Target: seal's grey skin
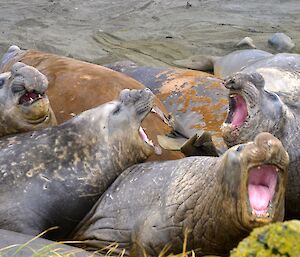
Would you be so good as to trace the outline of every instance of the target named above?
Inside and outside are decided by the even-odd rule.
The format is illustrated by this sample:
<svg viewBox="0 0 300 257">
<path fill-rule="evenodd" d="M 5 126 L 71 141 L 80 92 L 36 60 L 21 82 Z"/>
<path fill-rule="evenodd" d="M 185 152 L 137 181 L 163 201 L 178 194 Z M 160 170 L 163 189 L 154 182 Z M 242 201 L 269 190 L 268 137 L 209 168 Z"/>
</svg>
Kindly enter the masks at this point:
<svg viewBox="0 0 300 257">
<path fill-rule="evenodd" d="M 244 38 L 237 43 L 236 46 L 242 46 L 246 45 L 251 47 L 251 48 L 255 49 L 256 47 L 252 38 L 248 37 L 246 37 Z"/>
<path fill-rule="evenodd" d="M 247 49 L 245 50 L 238 50 L 228 54 L 222 57 L 210 56 L 205 56 L 201 55 L 197 56 L 193 56 L 188 59 L 175 61 L 174 64 L 182 67 L 194 69 L 199 70 L 206 71 L 210 70 L 214 72 L 214 75 L 220 78 L 224 78 L 237 72 L 261 59 L 272 56 L 272 54 L 261 50 L 255 49 Z"/>
<path fill-rule="evenodd" d="M 227 254 L 252 228 L 283 219 L 284 191 L 287 174 L 288 156 L 279 140 L 267 133 L 257 135 L 255 141 L 244 145 L 240 145 L 230 149 L 222 157 L 190 157 L 174 161 L 148 163 L 132 166 L 122 173 L 114 183 L 101 197 L 91 211 L 80 224 L 76 231 L 73 240 L 85 240 L 88 249 L 99 249 L 113 242 L 119 243 L 120 249 L 125 248 L 131 256 L 145 256 L 143 250 L 150 256 L 158 256 L 166 245 L 170 246 L 168 253 L 181 253 L 183 245 L 185 231 L 189 231 L 187 242 L 187 250 L 195 249 L 198 254 L 215 254 L 220 255 Z M 257 209 L 256 200 L 264 202 L 264 207 L 260 206 L 260 210 Z M 266 199 L 264 193 L 268 195 Z"/>
<path fill-rule="evenodd" d="M 3 72 L 3 69 L 5 65 L 8 61 L 12 59 L 21 53 L 22 51 L 18 46 L 14 45 L 13 45 L 11 46 L 10 46 L 6 53 L 3 56 L 0 61 L 0 72 Z"/>
<path fill-rule="evenodd" d="M 300 138 L 300 115 L 299 100 L 300 78 L 295 71 L 294 76 L 294 84 L 282 83 L 283 87 L 282 91 L 275 92 L 265 89 L 273 87 L 258 73 L 253 73 L 247 74 L 239 73 L 228 78 L 224 83 L 226 88 L 230 89 L 229 96 L 229 109 L 227 117 L 221 128 L 224 140 L 229 147 L 252 140 L 257 133 L 265 131 L 271 133 L 281 140 L 283 145 L 287 150 L 290 156 L 289 177 L 286 195 L 286 218 L 300 218 L 300 209 L 299 204 L 300 189 L 299 185 L 300 177 L 300 152 L 299 148 Z M 286 81 L 289 81 L 291 74 L 288 73 Z M 281 81 L 274 81 L 275 84 Z M 284 77 L 280 80 L 283 81 Z"/>
<path fill-rule="evenodd" d="M 37 256 L 41 257 L 52 256 L 57 256 L 80 257 L 84 257 L 99 256 L 97 255 L 93 255 L 89 252 L 87 252 L 82 249 L 77 248 L 64 244 L 55 242 L 40 238 L 33 238 L 33 236 L 18 233 L 11 231 L 0 229 L 0 257 L 22 257 Z"/>
<path fill-rule="evenodd" d="M 52 126 L 57 124 L 56 119 L 51 107 L 47 96 L 45 93 L 48 87 L 48 81 L 46 77 L 36 69 L 22 63 L 17 63 L 12 66 L 12 71 L 0 74 L 0 136 L 16 133 L 36 130 Z"/>
<path fill-rule="evenodd" d="M 151 110 L 153 103 L 153 95 L 150 90 L 126 90 L 120 92 L 120 100 L 109 102 L 98 107 L 84 112 L 71 120 L 55 127 L 29 133 L 19 134 L 15 136 L 6 138 L 0 141 L 0 179 L 1 183 L 0 192 L 0 228 L 28 234 L 35 235 L 51 227 L 57 226 L 61 228 L 56 235 L 49 235 L 49 238 L 61 238 L 71 230 L 85 215 L 104 191 L 126 167 L 145 160 L 153 153 L 153 147 L 146 143 L 147 139 L 140 127 L 141 122 Z"/>
<path fill-rule="evenodd" d="M 224 79 L 238 72 L 248 73 L 251 72 L 258 72 L 262 74 L 267 79 L 270 74 L 271 78 L 273 75 L 273 82 L 277 79 L 281 77 L 281 70 L 294 72 L 296 69 L 300 69 L 300 54 L 294 54 L 282 53 L 274 55 L 270 53 L 261 50 L 255 49 L 249 49 L 245 50 L 241 50 L 235 51 L 223 57 L 215 58 L 217 57 L 201 56 L 195 56 L 187 60 L 177 61 L 176 63 L 181 66 L 194 69 L 201 70 L 208 70 L 201 67 L 194 67 L 198 61 L 201 65 L 205 62 L 210 62 L 213 66 L 208 69 L 213 70 L 215 76 Z M 268 69 L 266 71 L 263 69 Z"/>
<path fill-rule="evenodd" d="M 279 32 L 274 34 L 268 39 L 268 43 L 278 51 L 283 52 L 287 52 L 292 50 L 295 46 L 295 45 L 291 38 L 285 34 L 283 33 L 279 33 Z"/>
</svg>

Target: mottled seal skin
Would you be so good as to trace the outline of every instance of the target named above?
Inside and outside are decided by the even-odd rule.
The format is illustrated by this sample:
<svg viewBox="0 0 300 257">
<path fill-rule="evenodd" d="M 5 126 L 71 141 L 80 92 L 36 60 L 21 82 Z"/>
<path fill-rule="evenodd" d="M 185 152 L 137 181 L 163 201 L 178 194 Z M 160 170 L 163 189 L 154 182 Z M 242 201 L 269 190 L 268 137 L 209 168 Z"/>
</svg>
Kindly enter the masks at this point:
<svg viewBox="0 0 300 257">
<path fill-rule="evenodd" d="M 6 135 L 40 129 L 55 125 L 57 124 L 56 119 L 51 107 L 47 96 L 45 92 L 48 87 L 48 82 L 46 77 L 36 69 L 22 63 L 16 63 L 11 67 L 11 71 L 0 74 L 0 137 Z"/>
<path fill-rule="evenodd" d="M 262 75 L 258 73 L 248 73 L 250 74 L 239 73 L 228 78 L 224 84 L 226 88 L 230 89 L 229 98 L 229 110 L 228 115 L 222 127 L 223 138 L 229 147 L 238 144 L 250 141 L 254 138 L 257 133 L 264 131 L 271 133 L 281 140 L 290 155 L 289 176 L 288 185 L 286 195 L 286 218 L 300 218 L 300 207 L 298 207 L 300 191 L 299 183 L 300 179 L 300 165 L 299 161 L 300 153 L 299 149 L 300 135 L 300 114 L 299 103 L 300 77 L 298 72 L 294 72 L 292 77 L 292 72 L 287 72 L 285 77 L 283 76 L 280 81 L 275 80 L 273 84 L 280 84 L 282 81 L 282 91 L 275 92 L 267 89 L 276 87 L 267 83 Z"/>
<path fill-rule="evenodd" d="M 146 142 L 140 127 L 141 122 L 152 109 L 154 96 L 149 89 L 141 90 L 126 90 L 121 91 L 119 100 L 106 103 L 94 109 L 86 111 L 69 121 L 60 125 L 42 130 L 21 134 L 6 138 L 0 141 L 0 179 L 1 183 L 0 196 L 0 228 L 14 231 L 31 235 L 35 235 L 53 226 L 59 226 L 60 230 L 47 237 L 54 239 L 61 239 L 77 224 L 92 207 L 98 198 L 124 169 L 134 164 L 146 160 L 153 152 L 153 147 Z"/>
<path fill-rule="evenodd" d="M 13 63 L 20 61 L 34 67 L 44 74 L 48 77 L 49 85 L 47 93 L 55 115 L 59 124 L 84 111 L 117 98 L 121 90 L 126 88 L 133 89 L 144 89 L 145 86 L 133 79 L 120 73 L 101 66 L 65 57 L 43 52 L 32 50 L 19 50 L 14 45 L 13 48 L 3 59 L 0 66 L 0 70 L 5 71 L 9 69 Z M 158 143 L 157 136 L 167 134 L 171 132 L 172 128 L 164 122 L 164 115 L 167 116 L 167 111 L 161 102 L 155 97 L 155 104 L 156 108 L 160 109 L 160 116 L 155 113 L 150 113 L 144 121 L 142 125 L 149 137 L 158 148 Z M 154 154 L 150 156 L 149 160 L 159 160 L 178 159 L 184 156 L 181 152 L 169 151 L 162 149 L 158 149 Z"/>
<path fill-rule="evenodd" d="M 131 61 L 124 61 L 106 65 L 105 66 L 123 73 L 131 77 L 140 82 L 150 89 L 163 103 L 171 115 L 181 124 L 175 129 L 187 138 L 191 138 L 196 133 L 200 131 L 205 131 L 211 133 L 213 141 L 220 153 L 223 153 L 227 148 L 224 143 L 221 134 L 220 128 L 226 116 L 228 103 L 228 92 L 222 85 L 222 81 L 210 74 L 204 72 L 184 69 L 160 67 L 135 66 Z"/>
<path fill-rule="evenodd" d="M 119 243 L 120 249 L 125 248 L 128 254 L 132 256 L 144 256 L 143 249 L 150 256 L 157 256 L 167 244 L 170 248 L 167 253 L 181 253 L 183 245 L 185 231 L 189 231 L 187 243 L 187 250 L 194 250 L 200 255 L 210 254 L 225 255 L 244 237 L 255 227 L 261 226 L 271 222 L 283 219 L 284 209 L 284 194 L 287 177 L 288 154 L 284 149 L 280 141 L 268 133 L 261 133 L 251 142 L 231 148 L 222 157 L 188 157 L 180 160 L 148 163 L 133 166 L 124 171 L 106 192 L 101 197 L 91 211 L 83 220 L 75 231 L 74 239 L 84 241 L 88 249 L 98 249 L 113 242 Z M 260 200 L 264 202 L 264 206 L 256 207 Z"/>
<path fill-rule="evenodd" d="M 27 235 L 6 230 L 0 229 L 0 253 L 1 257 L 18 257 L 41 256 L 45 257 L 48 256 L 57 256 L 80 257 L 92 257 L 91 253 L 87 252 L 82 249 L 73 247 L 68 245 L 51 241 L 41 238 L 37 238 L 33 239 L 33 236 Z M 92 255 L 97 256 L 99 255 Z"/>
</svg>

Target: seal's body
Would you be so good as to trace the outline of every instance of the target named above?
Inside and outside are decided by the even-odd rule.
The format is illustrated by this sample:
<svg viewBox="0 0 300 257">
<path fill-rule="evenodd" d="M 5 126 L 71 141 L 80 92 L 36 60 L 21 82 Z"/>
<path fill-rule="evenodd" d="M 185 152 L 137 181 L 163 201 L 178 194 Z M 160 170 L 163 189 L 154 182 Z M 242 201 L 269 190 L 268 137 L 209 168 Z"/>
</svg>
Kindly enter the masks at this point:
<svg viewBox="0 0 300 257">
<path fill-rule="evenodd" d="M 53 226 L 59 226 L 61 230 L 52 238 L 63 238 L 84 216 L 90 209 L 99 197 L 121 172 L 131 165 L 145 160 L 153 153 L 153 149 L 140 126 L 142 121 L 150 111 L 153 105 L 153 94 L 148 90 L 123 90 L 118 101 L 109 102 L 98 107 L 87 111 L 67 122 L 55 127 L 5 138 L 0 141 L 0 179 L 1 183 L 0 194 L 0 228 L 32 235 L 36 235 Z"/>
</svg>

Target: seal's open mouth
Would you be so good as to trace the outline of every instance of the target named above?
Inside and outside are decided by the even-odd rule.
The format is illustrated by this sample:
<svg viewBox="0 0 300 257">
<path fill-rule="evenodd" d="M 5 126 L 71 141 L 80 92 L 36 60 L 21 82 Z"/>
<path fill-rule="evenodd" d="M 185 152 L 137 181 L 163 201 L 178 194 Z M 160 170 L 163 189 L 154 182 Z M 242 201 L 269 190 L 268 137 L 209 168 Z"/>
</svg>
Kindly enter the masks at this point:
<svg viewBox="0 0 300 257">
<path fill-rule="evenodd" d="M 150 141 L 149 139 L 143 128 L 140 126 L 139 129 L 139 134 L 142 140 L 153 147 L 154 147 L 154 145 L 151 139 Z"/>
<path fill-rule="evenodd" d="M 247 105 L 245 100 L 243 96 L 236 94 L 231 94 L 229 97 L 229 111 L 225 123 L 229 124 L 230 122 L 234 127 L 238 127 L 240 126 L 246 121 L 248 114 Z"/>
<path fill-rule="evenodd" d="M 27 92 L 22 95 L 19 100 L 19 104 L 22 105 L 28 106 L 41 99 L 44 97 L 44 94 L 39 93 L 35 91 L 31 91 L 33 92 Z"/>
<path fill-rule="evenodd" d="M 265 165 L 256 166 L 249 169 L 248 186 L 248 195 L 249 203 L 251 210 L 251 214 L 256 217 L 266 218 L 270 216 L 270 212 L 272 211 L 272 204 L 275 199 L 277 194 L 276 189 L 279 179 L 279 174 L 278 176 L 279 169 L 276 165 L 263 164 Z"/>
</svg>

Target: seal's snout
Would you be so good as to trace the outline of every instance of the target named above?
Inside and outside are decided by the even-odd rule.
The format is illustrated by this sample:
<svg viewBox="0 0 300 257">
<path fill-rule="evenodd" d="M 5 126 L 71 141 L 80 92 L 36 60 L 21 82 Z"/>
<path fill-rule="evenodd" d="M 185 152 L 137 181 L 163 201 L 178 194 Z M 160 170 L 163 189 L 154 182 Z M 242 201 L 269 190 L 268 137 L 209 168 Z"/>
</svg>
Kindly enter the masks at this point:
<svg viewBox="0 0 300 257">
<path fill-rule="evenodd" d="M 45 75 L 41 73 L 35 68 L 19 62 L 12 66 L 11 73 L 11 84 L 10 88 L 13 94 L 17 96 L 19 104 L 27 106 L 30 105 L 38 100 L 45 98 L 45 92 L 48 88 L 48 81 Z"/>
<path fill-rule="evenodd" d="M 26 65 L 22 63 L 18 62 L 18 63 L 14 64 L 11 71 L 14 78 L 14 80 L 13 84 L 15 84 L 22 85 L 25 89 L 26 91 L 30 92 L 35 91 L 39 93 L 43 93 L 47 90 L 48 86 L 48 81 L 45 75 L 41 73 L 36 69 L 33 67 Z"/>
<path fill-rule="evenodd" d="M 289 159 L 288 154 L 284 148 L 280 140 L 275 137 L 271 134 L 266 132 L 261 132 L 263 133 L 258 134 L 255 139 L 254 141 L 256 145 L 260 148 L 264 150 L 266 159 L 271 161 L 272 160 L 279 163 L 281 165 L 279 166 L 284 166 L 288 165 Z"/>
<path fill-rule="evenodd" d="M 147 88 L 142 90 L 138 90 L 132 89 L 133 90 L 126 89 L 122 90 L 120 94 L 120 101 L 124 103 L 125 105 L 132 104 L 136 104 L 140 102 L 152 102 L 154 98 L 154 94 L 152 93 L 150 89 Z"/>
<path fill-rule="evenodd" d="M 240 81 L 240 77 L 239 75 L 241 74 L 237 74 L 237 75 L 232 76 L 225 79 L 223 83 L 223 84 L 227 89 L 234 90 L 238 90 L 242 88 L 242 85 Z"/>
<path fill-rule="evenodd" d="M 262 75 L 256 72 L 255 72 L 247 74 L 248 73 L 237 73 L 234 75 L 229 77 L 224 80 L 223 84 L 227 89 L 234 90 L 241 90 L 250 83 L 259 89 L 259 88 L 263 88 L 265 83 L 264 79 Z"/>
</svg>

